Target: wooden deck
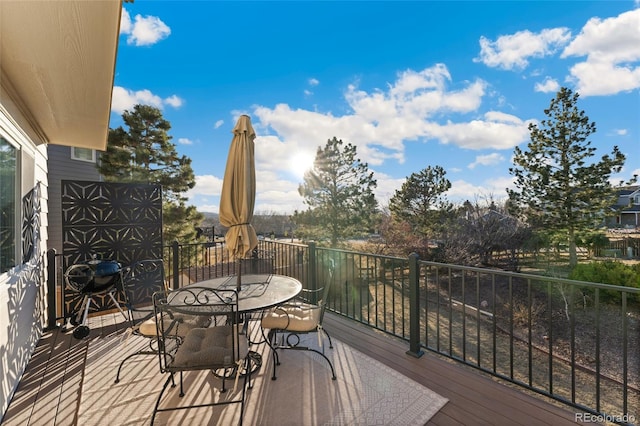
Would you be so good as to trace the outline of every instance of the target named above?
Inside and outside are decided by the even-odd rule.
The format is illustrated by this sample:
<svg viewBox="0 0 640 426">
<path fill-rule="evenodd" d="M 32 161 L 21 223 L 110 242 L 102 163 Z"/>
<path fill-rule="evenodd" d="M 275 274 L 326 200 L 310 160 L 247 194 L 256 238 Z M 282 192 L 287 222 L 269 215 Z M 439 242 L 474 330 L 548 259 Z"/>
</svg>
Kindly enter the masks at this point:
<svg viewBox="0 0 640 426">
<path fill-rule="evenodd" d="M 341 317 L 328 314 L 325 318 L 325 327 L 336 338 L 433 390 L 450 401 L 430 420 L 429 425 L 574 425 L 574 410 L 546 402 L 542 397 L 532 396 L 517 388 L 499 383 L 478 371 L 428 353 L 417 359 L 405 353 L 408 348 L 406 343 Z M 75 340 L 72 336 L 58 329 L 46 333 L 40 341 L 1 425 L 77 425 L 79 404 L 88 342 Z M 114 314 L 92 318 L 90 339 L 105 337 L 121 331 L 124 326 Z"/>
</svg>

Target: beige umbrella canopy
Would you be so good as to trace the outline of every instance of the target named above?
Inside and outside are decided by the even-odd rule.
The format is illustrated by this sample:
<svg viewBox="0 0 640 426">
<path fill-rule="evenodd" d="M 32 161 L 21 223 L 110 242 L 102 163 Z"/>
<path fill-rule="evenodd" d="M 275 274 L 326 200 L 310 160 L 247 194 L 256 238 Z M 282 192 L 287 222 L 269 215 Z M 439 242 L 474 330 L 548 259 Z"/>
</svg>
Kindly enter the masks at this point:
<svg viewBox="0 0 640 426">
<path fill-rule="evenodd" d="M 239 260 L 247 256 L 258 244 L 257 235 L 251 223 L 254 214 L 255 194 L 255 177 L 254 146 L 255 132 L 247 115 L 242 115 L 238 120 L 233 130 L 233 137 L 229 151 L 223 182 L 220 204 L 219 222 L 228 228 L 225 238 L 225 243 L 230 253 L 231 258 Z"/>
</svg>

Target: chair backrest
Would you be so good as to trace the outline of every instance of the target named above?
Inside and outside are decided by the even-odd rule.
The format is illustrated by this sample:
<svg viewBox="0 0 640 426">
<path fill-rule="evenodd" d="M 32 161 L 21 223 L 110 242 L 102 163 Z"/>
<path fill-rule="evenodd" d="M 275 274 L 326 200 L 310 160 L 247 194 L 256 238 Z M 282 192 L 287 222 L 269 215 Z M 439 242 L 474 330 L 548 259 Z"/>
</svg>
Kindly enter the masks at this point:
<svg viewBox="0 0 640 426">
<path fill-rule="evenodd" d="M 154 294 L 154 305 L 160 356 L 160 367 L 162 371 L 176 371 L 227 368 L 236 366 L 238 361 L 245 355 L 246 347 L 240 333 L 237 292 L 231 289 L 219 290 L 201 287 L 190 286 L 176 290 Z"/>
<path fill-rule="evenodd" d="M 150 259 L 138 261 L 122 269 L 122 284 L 127 306 L 131 310 L 140 310 L 153 311 L 153 295 L 157 292 L 165 292 L 168 290 L 165 278 L 164 264 L 162 259 Z"/>
</svg>

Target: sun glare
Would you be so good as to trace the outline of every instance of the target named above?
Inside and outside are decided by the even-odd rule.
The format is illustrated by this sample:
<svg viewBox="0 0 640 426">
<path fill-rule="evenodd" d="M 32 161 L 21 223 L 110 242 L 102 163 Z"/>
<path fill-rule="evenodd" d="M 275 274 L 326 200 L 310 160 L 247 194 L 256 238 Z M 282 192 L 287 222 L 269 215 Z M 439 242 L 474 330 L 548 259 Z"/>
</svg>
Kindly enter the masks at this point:
<svg viewBox="0 0 640 426">
<path fill-rule="evenodd" d="M 314 158 L 311 154 L 302 152 L 293 155 L 290 159 L 289 164 L 289 168 L 292 174 L 299 178 L 303 178 L 305 172 L 313 167 Z"/>
</svg>

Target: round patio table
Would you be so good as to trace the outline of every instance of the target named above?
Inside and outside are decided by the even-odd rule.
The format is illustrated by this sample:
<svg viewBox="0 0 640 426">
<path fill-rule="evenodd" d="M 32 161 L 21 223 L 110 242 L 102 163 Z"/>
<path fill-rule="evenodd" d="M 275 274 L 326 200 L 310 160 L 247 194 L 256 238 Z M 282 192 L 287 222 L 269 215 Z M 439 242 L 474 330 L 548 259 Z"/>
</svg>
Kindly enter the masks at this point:
<svg viewBox="0 0 640 426">
<path fill-rule="evenodd" d="M 300 293 L 303 285 L 297 279 L 283 275 L 269 274 L 248 274 L 241 276 L 240 290 L 238 294 L 238 312 L 248 314 L 266 309 L 281 304 L 290 300 Z M 227 276 L 193 283 L 188 286 L 215 289 L 219 290 L 230 289 L 237 290 L 237 276 Z M 259 353 L 250 350 L 251 366 L 250 370 L 252 374 L 262 366 L 262 358 Z M 258 344 L 264 342 L 252 342 L 247 333 L 247 338 L 250 344 Z M 219 378 L 227 372 L 214 372 Z M 245 326 L 248 326 L 248 315 L 245 319 Z M 234 373 L 226 377 L 234 377 Z M 240 372 L 241 376 L 247 372 Z"/>
<path fill-rule="evenodd" d="M 297 279 L 283 275 L 269 274 L 249 274 L 245 275 L 241 275 L 241 287 L 238 293 L 238 311 L 242 313 L 246 313 L 263 310 L 280 304 L 290 300 L 300 293 L 302 289 L 302 284 Z M 237 285 L 237 276 L 227 276 L 193 283 L 188 286 L 216 289 L 236 289 Z"/>
</svg>

